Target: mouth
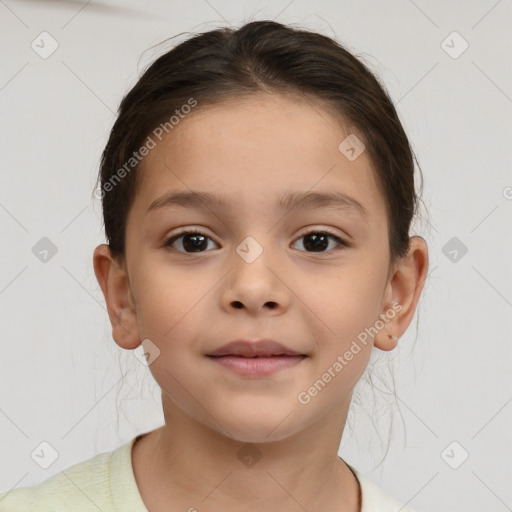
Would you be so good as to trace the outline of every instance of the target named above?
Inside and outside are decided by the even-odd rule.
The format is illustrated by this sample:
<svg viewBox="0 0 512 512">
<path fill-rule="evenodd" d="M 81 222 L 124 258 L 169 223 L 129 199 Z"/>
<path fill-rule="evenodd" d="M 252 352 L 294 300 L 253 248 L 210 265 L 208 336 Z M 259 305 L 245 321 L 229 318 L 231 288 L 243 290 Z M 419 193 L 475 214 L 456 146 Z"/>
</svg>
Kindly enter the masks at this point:
<svg viewBox="0 0 512 512">
<path fill-rule="evenodd" d="M 225 368 L 242 376 L 251 377 L 260 377 L 273 375 L 273 374 L 296 366 L 308 356 L 295 350 L 289 348 L 272 340 L 259 340 L 255 341 L 243 340 L 236 340 L 206 354 L 209 359 Z"/>
<path fill-rule="evenodd" d="M 286 369 L 288 369 L 296 366 L 308 356 L 302 355 L 283 355 L 261 356 L 247 357 L 231 355 L 223 356 L 208 356 L 209 358 L 223 367 L 240 375 L 250 377 L 260 377 L 269 376 Z"/>
<path fill-rule="evenodd" d="M 248 339 L 239 339 L 228 343 L 208 353 L 209 356 L 224 356 L 257 357 L 284 356 L 292 356 L 305 355 L 284 345 L 273 340 L 267 339 L 250 340 Z"/>
</svg>

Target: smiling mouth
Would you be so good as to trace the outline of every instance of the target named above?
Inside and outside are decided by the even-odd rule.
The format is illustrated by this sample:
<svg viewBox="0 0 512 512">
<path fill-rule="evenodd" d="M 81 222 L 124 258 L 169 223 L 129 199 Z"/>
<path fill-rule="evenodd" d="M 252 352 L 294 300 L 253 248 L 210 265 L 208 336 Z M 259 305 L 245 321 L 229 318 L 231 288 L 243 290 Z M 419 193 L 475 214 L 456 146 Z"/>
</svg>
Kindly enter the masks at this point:
<svg viewBox="0 0 512 512">
<path fill-rule="evenodd" d="M 264 358 L 285 357 L 306 357 L 304 356 L 298 356 L 283 354 L 261 355 L 257 355 L 249 356 L 233 354 L 227 354 L 223 355 L 217 355 L 219 356 L 212 355 L 208 355 L 208 357 L 216 358 L 223 357 L 229 357 L 252 358 Z"/>
</svg>

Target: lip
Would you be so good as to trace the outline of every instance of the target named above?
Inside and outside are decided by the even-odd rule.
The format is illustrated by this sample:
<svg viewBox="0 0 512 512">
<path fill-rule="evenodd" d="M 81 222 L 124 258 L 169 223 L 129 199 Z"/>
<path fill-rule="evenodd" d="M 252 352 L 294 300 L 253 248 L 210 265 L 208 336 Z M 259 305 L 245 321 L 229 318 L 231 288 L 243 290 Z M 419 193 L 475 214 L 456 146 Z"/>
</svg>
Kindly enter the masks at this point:
<svg viewBox="0 0 512 512">
<path fill-rule="evenodd" d="M 306 355 L 291 349 L 273 340 L 265 339 L 257 340 L 236 340 L 220 347 L 207 355 L 212 361 L 239 375 L 247 377 L 262 377 L 269 376 L 286 369 L 294 367 L 307 357 Z"/>
<path fill-rule="evenodd" d="M 225 356 L 209 356 L 212 361 L 242 376 L 249 377 L 263 377 L 272 375 L 280 371 L 291 368 L 299 364 L 307 356 L 299 355 L 292 356 L 288 355 L 261 357 L 247 357 L 229 355 Z"/>
<path fill-rule="evenodd" d="M 248 358 L 251 357 L 264 357 L 285 355 L 286 356 L 294 356 L 305 355 L 273 340 L 269 339 L 247 340 L 249 339 L 238 339 L 226 344 L 207 354 L 209 356 L 239 356 Z"/>
</svg>

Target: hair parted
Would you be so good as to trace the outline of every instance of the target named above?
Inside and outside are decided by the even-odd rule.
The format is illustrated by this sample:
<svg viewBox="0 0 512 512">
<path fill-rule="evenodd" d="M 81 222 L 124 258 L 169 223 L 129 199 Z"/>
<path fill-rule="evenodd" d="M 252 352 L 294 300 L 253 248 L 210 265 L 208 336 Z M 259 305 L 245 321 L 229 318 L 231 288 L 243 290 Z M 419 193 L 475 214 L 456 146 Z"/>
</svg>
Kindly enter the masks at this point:
<svg viewBox="0 0 512 512">
<path fill-rule="evenodd" d="M 409 230 L 418 202 L 414 181 L 415 157 L 391 99 L 376 77 L 362 62 L 335 40 L 321 34 L 271 21 L 252 21 L 238 28 L 221 28 L 194 35 L 155 60 L 121 101 L 117 117 L 101 157 L 98 179 L 101 183 L 104 226 L 109 246 L 114 257 L 124 257 L 127 216 L 136 194 L 138 162 L 133 156 L 154 129 L 185 105 L 194 106 L 194 112 L 216 104 L 261 93 L 278 93 L 314 101 L 356 128 L 361 135 L 376 173 L 376 179 L 385 199 L 388 215 L 390 260 L 407 255 L 409 244 Z M 133 170 L 126 171 L 126 164 L 130 160 Z M 123 165 L 125 170 L 119 178 Z"/>
</svg>

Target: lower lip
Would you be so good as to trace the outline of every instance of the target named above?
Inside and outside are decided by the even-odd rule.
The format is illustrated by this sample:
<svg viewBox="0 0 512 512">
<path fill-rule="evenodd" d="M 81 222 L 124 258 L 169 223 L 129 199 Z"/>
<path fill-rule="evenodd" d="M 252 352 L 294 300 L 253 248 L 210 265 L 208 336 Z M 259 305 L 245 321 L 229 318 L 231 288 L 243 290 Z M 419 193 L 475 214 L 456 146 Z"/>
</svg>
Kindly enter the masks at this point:
<svg viewBox="0 0 512 512">
<path fill-rule="evenodd" d="M 229 356 L 218 356 L 220 357 L 209 356 L 210 359 L 236 373 L 243 376 L 253 376 L 260 377 L 272 375 L 282 370 L 293 367 L 300 363 L 306 356 L 299 355 L 297 356 L 284 356 L 258 357 L 243 357 L 231 355 Z"/>
</svg>

